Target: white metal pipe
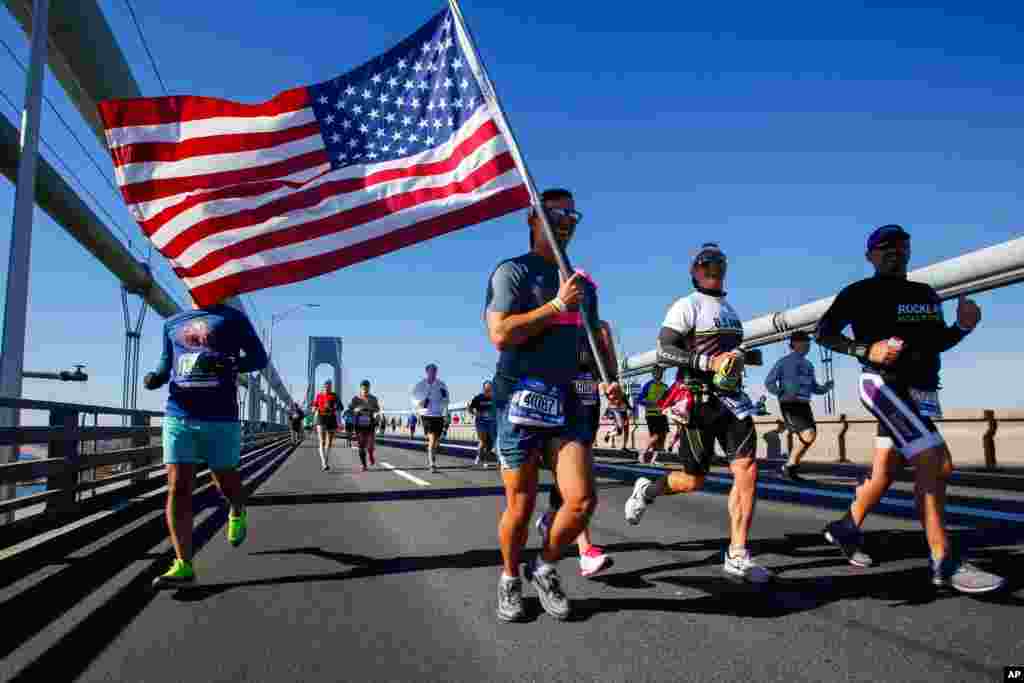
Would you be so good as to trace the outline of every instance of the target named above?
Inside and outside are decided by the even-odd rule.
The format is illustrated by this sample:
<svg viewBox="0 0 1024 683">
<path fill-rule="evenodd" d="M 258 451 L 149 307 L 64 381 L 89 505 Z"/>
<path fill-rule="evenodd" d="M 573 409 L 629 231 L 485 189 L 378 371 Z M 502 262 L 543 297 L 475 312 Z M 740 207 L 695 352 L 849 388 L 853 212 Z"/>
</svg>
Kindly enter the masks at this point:
<svg viewBox="0 0 1024 683">
<path fill-rule="evenodd" d="M 1024 237 L 971 252 L 912 271 L 908 275 L 909 280 L 930 284 L 944 301 L 962 294 L 972 294 L 1002 287 L 1024 281 Z M 812 330 L 836 297 L 831 296 L 790 309 L 762 316 L 744 323 L 744 348 L 752 348 L 780 341 L 796 330 Z M 657 352 L 652 350 L 626 358 L 622 370 L 629 374 L 640 373 L 654 366 Z"/>
</svg>

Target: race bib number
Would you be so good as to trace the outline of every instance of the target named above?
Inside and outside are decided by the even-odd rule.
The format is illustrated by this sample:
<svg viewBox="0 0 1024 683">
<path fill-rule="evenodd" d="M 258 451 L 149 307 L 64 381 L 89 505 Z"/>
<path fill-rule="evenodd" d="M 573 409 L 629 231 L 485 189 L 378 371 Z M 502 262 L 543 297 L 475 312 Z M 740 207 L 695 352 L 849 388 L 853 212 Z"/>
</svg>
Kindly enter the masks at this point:
<svg viewBox="0 0 1024 683">
<path fill-rule="evenodd" d="M 910 388 L 910 394 L 917 406 L 920 413 L 923 417 L 934 418 L 942 418 L 942 412 L 937 391 L 927 391 Z"/>
<path fill-rule="evenodd" d="M 178 359 L 176 384 L 183 388 L 216 388 L 226 384 L 231 379 L 225 371 L 225 361 L 219 354 L 213 354 L 206 352 L 182 353 Z"/>
<path fill-rule="evenodd" d="M 565 426 L 564 401 L 564 393 L 560 387 L 550 386 L 539 380 L 527 378 L 520 381 L 515 387 L 510 397 L 508 409 L 508 420 L 513 424 L 541 428 L 552 428 Z"/>
<path fill-rule="evenodd" d="M 589 378 L 584 377 L 575 379 L 573 384 L 575 392 L 580 402 L 584 406 L 593 406 L 599 404 L 599 391 L 598 382 Z"/>
<path fill-rule="evenodd" d="M 733 394 L 727 395 L 718 394 L 717 398 L 736 418 L 741 420 L 756 414 L 757 410 L 755 406 L 749 397 L 745 392 L 738 392 Z"/>
</svg>

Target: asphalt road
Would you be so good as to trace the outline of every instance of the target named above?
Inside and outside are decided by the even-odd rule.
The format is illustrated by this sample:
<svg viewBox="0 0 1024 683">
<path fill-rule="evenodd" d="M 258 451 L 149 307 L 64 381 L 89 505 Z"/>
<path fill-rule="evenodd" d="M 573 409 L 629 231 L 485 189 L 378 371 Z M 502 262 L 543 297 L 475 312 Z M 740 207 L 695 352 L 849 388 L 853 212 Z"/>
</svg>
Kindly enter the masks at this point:
<svg viewBox="0 0 1024 683">
<path fill-rule="evenodd" d="M 12 584 L 1 593 L 7 644 L 0 675 L 4 680 L 177 681 L 998 681 L 1005 665 L 1024 663 L 1020 559 L 1024 535 L 996 527 L 958 532 L 973 548 L 977 564 L 1011 577 L 1010 590 L 984 599 L 933 591 L 930 583 L 922 534 L 912 521 L 878 516 L 867 524 L 869 549 L 880 563 L 869 571 L 852 567 L 822 540 L 821 529 L 837 513 L 806 505 L 761 501 L 754 521 L 752 551 L 780 577 L 762 589 L 737 585 L 721 574 L 721 551 L 727 541 L 726 497 L 712 492 L 659 499 L 636 528 L 626 525 L 621 512 L 631 487 L 619 480 L 600 479 L 600 503 L 592 527 L 595 541 L 615 556 L 615 566 L 593 580 L 580 577 L 575 555 L 559 564 L 576 612 L 575 620 L 562 624 L 545 615 L 527 586 L 528 623 L 503 625 L 495 620 L 496 584 L 500 569 L 495 525 L 503 505 L 498 472 L 471 468 L 467 459 L 441 455 L 439 473 L 426 471 L 422 451 L 381 447 L 378 459 L 392 466 L 361 473 L 354 451 L 336 445 L 331 473 L 321 472 L 315 449 L 309 441 L 276 467 L 251 497 L 249 539 L 235 550 L 224 539 L 223 516 L 210 512 L 199 533 L 207 541 L 195 558 L 199 584 L 193 589 L 155 593 L 147 588 L 152 577 L 166 568 L 167 548 L 158 517 L 114 542 L 84 549 L 39 572 L 43 577 Z M 34 589 L 38 600 L 71 592 L 77 600 L 31 635 L 19 634 L 19 614 L 32 609 L 23 596 Z"/>
</svg>

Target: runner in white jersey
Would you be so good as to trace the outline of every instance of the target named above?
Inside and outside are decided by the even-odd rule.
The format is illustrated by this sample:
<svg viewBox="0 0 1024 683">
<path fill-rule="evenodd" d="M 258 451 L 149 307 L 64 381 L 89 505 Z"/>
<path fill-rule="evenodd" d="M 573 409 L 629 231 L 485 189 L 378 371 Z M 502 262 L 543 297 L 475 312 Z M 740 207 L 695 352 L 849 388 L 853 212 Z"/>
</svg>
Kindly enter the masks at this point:
<svg viewBox="0 0 1024 683">
<path fill-rule="evenodd" d="M 716 244 L 706 243 L 696 252 L 691 265 L 691 274 L 697 291 L 676 301 L 669 310 L 658 337 L 657 360 L 659 365 L 681 367 L 681 378 L 693 396 L 693 407 L 679 449 L 684 471 L 674 471 L 655 480 L 639 478 L 625 507 L 626 522 L 638 524 L 644 511 L 658 496 L 693 492 L 702 489 L 714 455 L 714 444 L 717 439 L 725 452 L 733 478 L 728 504 L 731 525 L 730 544 L 725 554 L 723 569 L 728 577 L 756 583 L 768 582 L 774 575 L 752 559 L 746 546 L 756 498 L 757 462 L 755 458 L 756 434 L 752 417 L 757 409 L 742 388 L 743 353 L 739 348 L 743 338 L 742 321 L 726 300 L 723 288 L 727 263 L 725 255 Z"/>
<path fill-rule="evenodd" d="M 420 417 L 427 440 L 427 464 L 432 472 L 436 471 L 436 464 L 435 455 L 441 436 L 445 429 L 445 422 L 450 396 L 446 384 L 437 378 L 437 364 L 431 363 L 426 366 L 426 377 L 415 385 L 411 392 L 412 403 Z"/>
</svg>

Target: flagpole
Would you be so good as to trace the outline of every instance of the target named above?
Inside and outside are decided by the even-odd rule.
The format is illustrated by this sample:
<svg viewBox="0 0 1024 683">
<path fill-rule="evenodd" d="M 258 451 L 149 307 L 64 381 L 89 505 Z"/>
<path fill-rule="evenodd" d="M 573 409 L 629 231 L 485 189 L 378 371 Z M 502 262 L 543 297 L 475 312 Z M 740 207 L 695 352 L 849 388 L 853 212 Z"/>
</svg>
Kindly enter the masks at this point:
<svg viewBox="0 0 1024 683">
<path fill-rule="evenodd" d="M 541 199 L 532 177 L 520 152 L 515 135 L 504 114 L 500 99 L 490 79 L 486 68 L 477 50 L 475 41 L 461 11 L 458 0 L 448 0 L 469 65 L 481 86 L 481 91 L 490 104 L 498 124 L 508 141 L 511 155 L 518 169 L 523 176 L 536 213 L 540 218 L 544 235 L 552 249 L 560 272 L 565 279 L 570 278 L 574 272 L 564 250 L 557 240 L 542 205 Z M 613 381 L 597 343 L 596 332 L 588 315 L 583 315 L 583 321 L 592 355 L 596 363 L 602 382 L 607 384 Z"/>
</svg>

